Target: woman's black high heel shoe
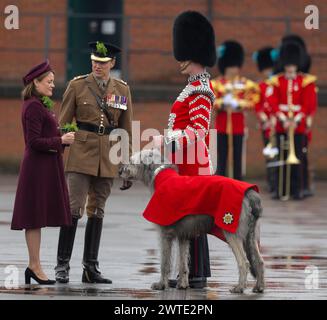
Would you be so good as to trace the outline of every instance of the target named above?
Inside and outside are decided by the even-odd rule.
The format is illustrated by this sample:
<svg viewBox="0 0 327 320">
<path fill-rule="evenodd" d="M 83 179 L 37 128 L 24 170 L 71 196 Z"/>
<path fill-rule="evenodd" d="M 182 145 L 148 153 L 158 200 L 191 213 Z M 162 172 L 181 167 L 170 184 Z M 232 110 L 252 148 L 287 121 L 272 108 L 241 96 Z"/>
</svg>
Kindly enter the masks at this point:
<svg viewBox="0 0 327 320">
<path fill-rule="evenodd" d="M 27 267 L 25 271 L 25 284 L 30 284 L 31 282 L 31 278 L 35 280 L 38 284 L 45 285 L 53 285 L 57 282 L 54 280 L 43 280 L 37 277 L 37 276 L 31 269 Z"/>
</svg>

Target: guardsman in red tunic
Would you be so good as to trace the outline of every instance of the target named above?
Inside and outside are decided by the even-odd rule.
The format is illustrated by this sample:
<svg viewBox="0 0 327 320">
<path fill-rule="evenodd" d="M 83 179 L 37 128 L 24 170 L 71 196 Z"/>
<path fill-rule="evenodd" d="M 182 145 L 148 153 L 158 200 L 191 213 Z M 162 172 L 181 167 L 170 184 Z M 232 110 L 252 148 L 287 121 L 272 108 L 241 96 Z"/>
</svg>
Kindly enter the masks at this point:
<svg viewBox="0 0 327 320">
<path fill-rule="evenodd" d="M 269 103 L 269 98 L 273 92 L 273 86 L 269 82 L 269 78 L 271 77 L 277 54 L 278 54 L 277 50 L 272 47 L 265 47 L 253 53 L 253 59 L 257 64 L 258 69 L 261 75 L 261 79 L 258 84 L 260 91 L 260 98 L 255 107 L 255 109 L 263 139 L 264 147 L 263 153 L 266 157 L 267 171 L 268 192 L 273 192 L 275 184 L 274 181 L 275 176 L 274 173 L 274 167 L 269 167 L 269 164 L 276 155 L 276 151 L 278 151 L 274 144 L 274 135 L 275 137 L 274 128 L 275 118 L 273 112 L 272 107 Z"/>
<path fill-rule="evenodd" d="M 259 98 L 259 89 L 256 83 L 240 75 L 240 71 L 244 60 L 244 50 L 240 43 L 233 41 L 225 41 L 218 49 L 218 68 L 222 76 L 212 80 L 212 84 L 216 98 L 214 105 L 217 114 L 215 122 L 218 138 L 218 164 L 216 173 L 220 175 L 227 176 L 235 179 L 242 180 L 242 160 L 243 142 L 245 130 L 244 110 L 253 109 Z"/>
<path fill-rule="evenodd" d="M 210 82 L 210 75 L 204 68 L 213 66 L 216 61 L 215 38 L 213 29 L 209 21 L 200 13 L 192 11 L 186 11 L 178 16 L 175 21 L 173 31 L 173 43 L 175 59 L 179 62 L 181 73 L 189 76 L 187 85 L 179 95 L 173 105 L 171 111 L 168 122 L 168 129 L 162 140 L 170 160 L 178 166 L 179 174 L 188 176 L 207 175 L 212 174 L 211 163 L 209 157 L 209 129 L 211 110 L 215 97 Z M 202 288 L 206 285 L 207 277 L 211 277 L 207 236 L 203 235 L 193 239 L 190 244 L 190 264 L 189 283 L 191 287 Z M 176 286 L 177 280 L 170 280 L 170 286 Z"/>
<path fill-rule="evenodd" d="M 213 174 L 209 153 L 209 130 L 212 105 L 215 99 L 215 97 L 210 82 L 210 73 L 204 71 L 190 76 L 187 85 L 177 98 L 172 107 L 168 123 L 168 130 L 165 139 L 166 145 L 171 145 L 175 152 L 170 154 L 172 162 L 178 164 L 179 174 L 184 175 L 209 175 Z"/>
<path fill-rule="evenodd" d="M 274 87 L 274 91 L 270 100 L 277 118 L 276 128 L 277 138 L 277 145 L 279 148 L 279 160 L 280 164 L 276 176 L 276 188 L 277 192 L 273 197 L 286 200 L 290 197 L 298 200 L 303 199 L 303 151 L 305 144 L 306 132 L 307 128 L 306 125 L 307 119 L 311 112 L 312 106 L 316 101 L 316 92 L 314 84 L 315 77 L 299 72 L 298 71 L 303 63 L 304 55 L 303 49 L 296 42 L 289 42 L 282 45 L 280 52 L 280 63 L 284 69 L 283 73 L 275 75 L 270 81 Z"/>
<path fill-rule="evenodd" d="M 312 103 L 309 108 L 309 113 L 307 117 L 306 124 L 307 129 L 306 132 L 304 145 L 303 152 L 303 188 L 304 188 L 303 193 L 304 197 L 312 196 L 313 192 L 309 175 L 308 148 L 312 138 L 312 128 L 313 118 L 316 112 L 317 108 L 316 93 L 313 99 L 309 99 Z M 307 81 L 310 82 L 310 85 L 313 86 L 315 91 L 317 92 L 317 88 L 315 84 L 317 78 L 313 75 L 309 75 L 310 70 L 311 66 L 311 58 L 307 51 L 306 43 L 301 36 L 295 34 L 291 34 L 283 37 L 281 42 L 284 44 L 288 42 L 296 42 L 303 49 L 304 53 L 304 58 L 302 64 L 299 69 L 299 71 L 308 75 Z"/>
</svg>

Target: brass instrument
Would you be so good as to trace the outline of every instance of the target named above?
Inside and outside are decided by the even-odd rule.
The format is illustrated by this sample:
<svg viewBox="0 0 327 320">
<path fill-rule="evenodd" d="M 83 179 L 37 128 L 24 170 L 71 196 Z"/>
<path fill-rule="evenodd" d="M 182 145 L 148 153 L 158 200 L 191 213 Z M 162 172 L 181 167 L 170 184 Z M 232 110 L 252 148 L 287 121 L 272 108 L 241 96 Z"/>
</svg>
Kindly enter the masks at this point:
<svg viewBox="0 0 327 320">
<path fill-rule="evenodd" d="M 289 79 L 288 82 L 287 96 L 288 112 L 288 119 L 290 120 L 290 124 L 288 128 L 287 141 L 287 146 L 281 143 L 280 152 L 283 159 L 284 155 L 284 150 L 287 149 L 288 153 L 285 163 L 286 167 L 286 175 L 285 179 L 286 179 L 285 195 L 283 191 L 284 179 L 283 169 L 281 165 L 279 169 L 280 170 L 279 175 L 279 195 L 280 199 L 285 201 L 289 199 L 290 195 L 291 173 L 291 165 L 296 165 L 300 164 L 300 160 L 296 157 L 294 140 L 294 133 L 295 129 L 294 122 L 294 114 L 292 98 L 292 79 Z M 281 162 L 282 163 L 285 161 Z"/>
<path fill-rule="evenodd" d="M 285 138 L 284 136 L 280 136 L 280 142 L 279 151 L 280 149 L 279 156 L 280 154 L 279 160 L 280 162 L 278 174 L 279 174 L 278 185 L 278 198 L 282 200 L 284 196 L 283 188 L 284 182 L 284 169 L 283 171 L 284 164 L 284 160 L 285 142 Z"/>
<path fill-rule="evenodd" d="M 294 124 L 294 115 L 292 99 L 292 82 L 291 78 L 288 82 L 287 100 L 289 109 L 288 110 L 288 118 L 290 119 L 291 123 L 288 129 L 289 150 L 288 156 L 286 160 L 286 163 L 290 165 L 296 164 L 300 164 L 300 162 L 295 153 L 294 136 L 295 127 Z"/>
<path fill-rule="evenodd" d="M 232 116 L 232 111 L 230 106 L 228 106 L 226 111 L 227 113 L 227 119 L 226 130 L 228 137 L 228 156 L 227 160 L 228 166 L 228 176 L 229 178 L 233 178 L 234 174 L 233 170 L 234 164 L 233 158 L 234 154 L 233 149 L 233 135 Z"/>
</svg>

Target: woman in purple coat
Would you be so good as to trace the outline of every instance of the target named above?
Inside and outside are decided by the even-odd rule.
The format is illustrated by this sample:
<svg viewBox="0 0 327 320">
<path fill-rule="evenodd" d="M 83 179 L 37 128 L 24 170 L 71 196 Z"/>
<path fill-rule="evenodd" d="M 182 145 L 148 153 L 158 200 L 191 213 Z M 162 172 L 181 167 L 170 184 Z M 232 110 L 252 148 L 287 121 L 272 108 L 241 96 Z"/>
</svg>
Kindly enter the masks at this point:
<svg viewBox="0 0 327 320">
<path fill-rule="evenodd" d="M 30 285 L 31 277 L 40 284 L 53 284 L 56 282 L 48 279 L 41 266 L 40 259 L 41 228 L 49 226 L 56 227 L 70 225 L 71 221 L 68 193 L 64 175 L 62 158 L 63 146 L 72 144 L 74 140 L 74 133 L 67 133 L 61 137 L 55 114 L 51 111 L 52 102 L 49 98 L 52 94 L 54 86 L 54 74 L 47 60 L 29 71 L 23 79 L 25 88 L 22 93 L 24 101 L 22 109 L 22 122 L 25 144 L 24 156 L 21 165 L 11 227 L 14 231 L 25 229 L 26 241 L 29 254 L 29 265 L 25 272 L 25 283 Z"/>
</svg>

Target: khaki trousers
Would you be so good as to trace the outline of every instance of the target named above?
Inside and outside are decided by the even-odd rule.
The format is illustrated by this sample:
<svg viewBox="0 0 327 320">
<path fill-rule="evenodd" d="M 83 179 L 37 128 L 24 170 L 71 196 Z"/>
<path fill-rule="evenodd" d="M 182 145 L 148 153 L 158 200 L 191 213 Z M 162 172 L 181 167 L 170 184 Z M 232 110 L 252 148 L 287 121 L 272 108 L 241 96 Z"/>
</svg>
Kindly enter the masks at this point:
<svg viewBox="0 0 327 320">
<path fill-rule="evenodd" d="M 69 172 L 67 175 L 67 182 L 69 193 L 71 213 L 73 217 L 80 219 L 83 216 L 87 197 L 88 199 L 87 214 L 89 218 L 94 217 L 103 218 L 104 214 L 105 204 L 110 194 L 113 183 L 113 178 L 109 178 L 97 177 L 81 173 Z"/>
</svg>

